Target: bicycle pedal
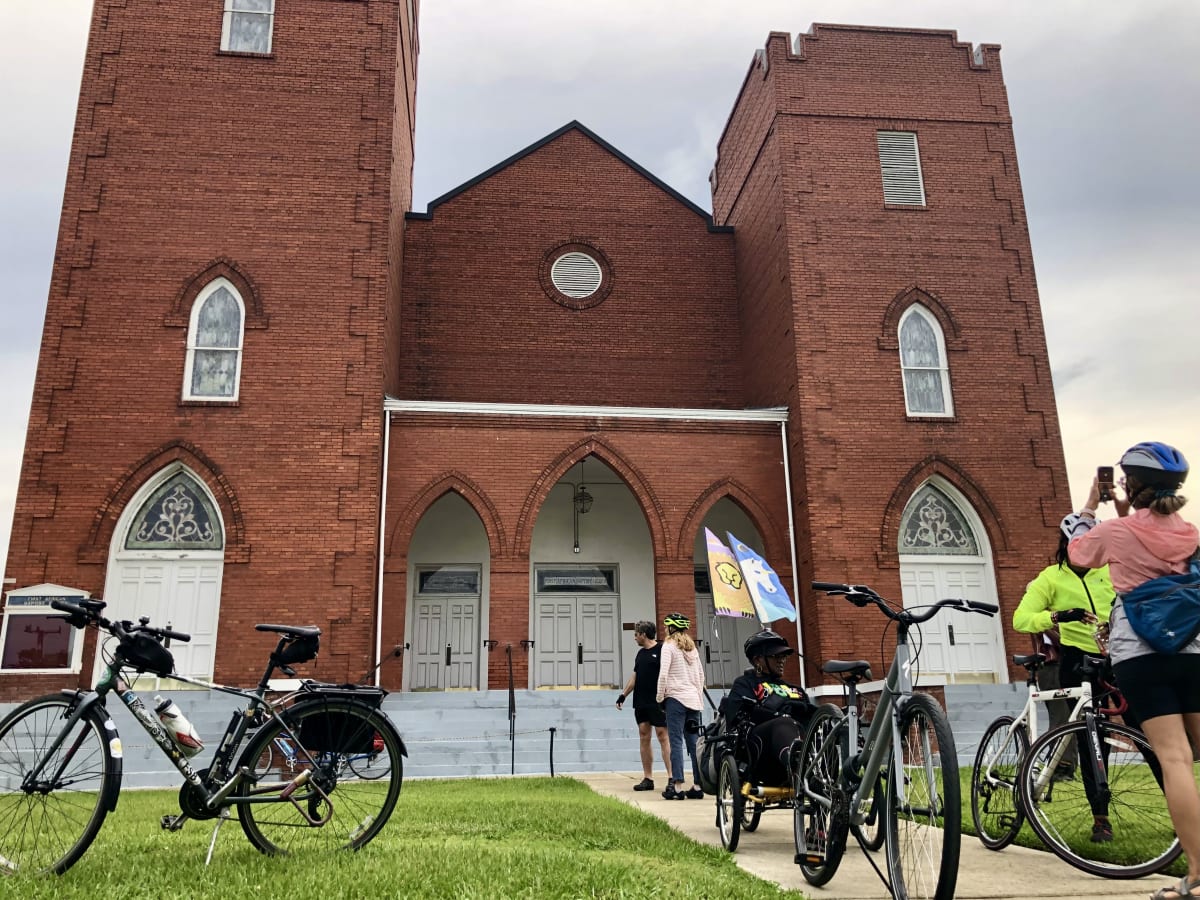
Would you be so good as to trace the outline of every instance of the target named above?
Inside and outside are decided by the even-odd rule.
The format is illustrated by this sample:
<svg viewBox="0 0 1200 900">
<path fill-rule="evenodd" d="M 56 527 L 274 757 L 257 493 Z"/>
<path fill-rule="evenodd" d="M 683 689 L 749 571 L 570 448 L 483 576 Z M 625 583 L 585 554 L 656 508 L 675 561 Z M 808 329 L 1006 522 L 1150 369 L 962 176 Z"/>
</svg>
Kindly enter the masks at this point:
<svg viewBox="0 0 1200 900">
<path fill-rule="evenodd" d="M 160 824 L 161 829 L 173 832 L 181 830 L 187 819 L 186 816 L 169 814 L 161 816 Z"/>
</svg>

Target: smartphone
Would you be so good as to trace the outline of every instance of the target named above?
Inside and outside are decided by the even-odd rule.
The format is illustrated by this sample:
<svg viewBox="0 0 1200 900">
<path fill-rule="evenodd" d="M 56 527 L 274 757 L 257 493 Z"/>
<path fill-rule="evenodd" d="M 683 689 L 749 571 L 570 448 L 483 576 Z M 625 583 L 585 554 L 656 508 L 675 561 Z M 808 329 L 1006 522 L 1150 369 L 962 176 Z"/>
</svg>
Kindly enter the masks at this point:
<svg viewBox="0 0 1200 900">
<path fill-rule="evenodd" d="M 1108 501 L 1113 499 L 1112 490 L 1114 483 L 1114 470 L 1112 466 L 1101 466 L 1097 468 L 1097 479 L 1099 490 L 1099 499 L 1102 501 Z"/>
</svg>

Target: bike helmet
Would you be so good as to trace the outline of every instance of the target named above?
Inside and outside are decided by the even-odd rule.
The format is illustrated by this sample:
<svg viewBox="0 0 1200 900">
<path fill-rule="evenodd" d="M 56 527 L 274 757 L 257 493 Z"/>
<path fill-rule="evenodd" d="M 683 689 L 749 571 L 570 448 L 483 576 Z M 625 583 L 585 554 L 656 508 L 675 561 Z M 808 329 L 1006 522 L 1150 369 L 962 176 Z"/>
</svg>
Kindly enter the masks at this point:
<svg viewBox="0 0 1200 900">
<path fill-rule="evenodd" d="M 769 628 L 765 628 L 748 638 L 744 644 L 744 650 L 747 660 L 751 662 L 758 657 L 767 657 L 780 654 L 791 655 L 794 651 L 783 637 Z"/>
<path fill-rule="evenodd" d="M 1175 489 L 1182 485 L 1186 479 L 1189 469 L 1187 461 L 1180 451 L 1166 444 L 1158 442 L 1144 442 L 1131 447 L 1122 457 L 1119 464 L 1126 475 L 1133 478 L 1142 485 L 1162 489 Z"/>
<path fill-rule="evenodd" d="M 671 613 L 664 618 L 663 623 L 667 628 L 669 633 L 673 633 L 679 631 L 687 631 L 690 627 L 690 619 L 681 613 Z"/>
</svg>

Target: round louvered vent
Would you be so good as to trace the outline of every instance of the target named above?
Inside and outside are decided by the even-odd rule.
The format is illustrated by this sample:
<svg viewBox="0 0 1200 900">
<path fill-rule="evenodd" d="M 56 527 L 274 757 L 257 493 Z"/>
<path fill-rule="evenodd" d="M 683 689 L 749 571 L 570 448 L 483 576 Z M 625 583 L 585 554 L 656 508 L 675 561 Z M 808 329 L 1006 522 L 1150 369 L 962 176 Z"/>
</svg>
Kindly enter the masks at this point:
<svg viewBox="0 0 1200 900">
<path fill-rule="evenodd" d="M 602 282 L 603 274 L 600 264 L 593 258 L 585 253 L 573 251 L 560 256 L 553 264 L 550 274 L 554 287 L 565 296 L 577 299 L 589 297 L 599 289 Z"/>
</svg>

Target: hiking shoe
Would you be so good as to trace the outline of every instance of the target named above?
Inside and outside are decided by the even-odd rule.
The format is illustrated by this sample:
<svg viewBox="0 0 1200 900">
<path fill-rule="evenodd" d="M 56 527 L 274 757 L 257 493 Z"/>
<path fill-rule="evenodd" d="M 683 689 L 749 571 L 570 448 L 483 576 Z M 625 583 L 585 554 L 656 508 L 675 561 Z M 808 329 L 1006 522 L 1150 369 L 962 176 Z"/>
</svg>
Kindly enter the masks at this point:
<svg viewBox="0 0 1200 900">
<path fill-rule="evenodd" d="M 643 778 L 642 781 L 633 786 L 633 791 L 653 791 L 655 786 L 653 780 L 647 778 Z"/>
<path fill-rule="evenodd" d="M 667 800 L 682 800 L 686 799 L 685 793 L 676 790 L 674 783 L 669 783 L 666 789 L 662 792 L 661 796 Z"/>
<path fill-rule="evenodd" d="M 1114 838 L 1113 831 L 1110 822 L 1106 820 L 1097 820 L 1093 825 L 1090 841 L 1094 843 L 1103 843 L 1112 842 Z"/>
<path fill-rule="evenodd" d="M 1052 780 L 1057 781 L 1063 781 L 1067 782 L 1075 780 L 1075 766 L 1069 763 L 1060 763 L 1055 769 L 1052 776 Z"/>
<path fill-rule="evenodd" d="M 704 799 L 704 793 L 702 789 L 695 787 L 686 791 L 685 796 L 689 799 Z"/>
</svg>

